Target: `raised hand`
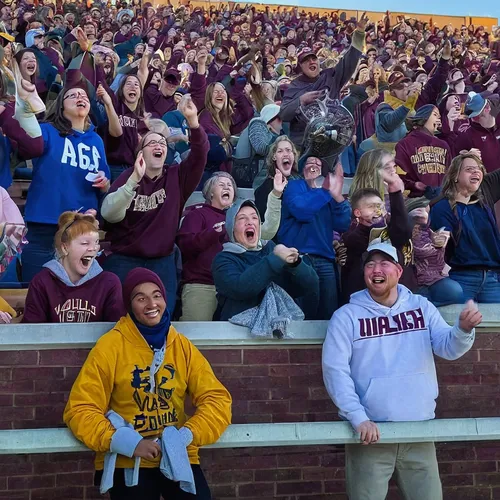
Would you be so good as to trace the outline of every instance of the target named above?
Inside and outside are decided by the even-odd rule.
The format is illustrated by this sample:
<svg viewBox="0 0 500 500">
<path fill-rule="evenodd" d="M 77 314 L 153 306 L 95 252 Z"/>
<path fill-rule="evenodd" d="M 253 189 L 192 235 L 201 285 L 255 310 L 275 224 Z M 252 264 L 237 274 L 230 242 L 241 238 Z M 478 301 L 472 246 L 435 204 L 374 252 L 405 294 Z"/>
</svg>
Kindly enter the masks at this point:
<svg viewBox="0 0 500 500">
<path fill-rule="evenodd" d="M 452 52 L 451 42 L 448 40 L 446 40 L 446 41 L 443 48 L 441 56 L 444 60 L 448 60 L 451 58 Z"/>
<path fill-rule="evenodd" d="M 383 181 L 387 184 L 389 193 L 392 193 L 400 191 L 404 191 L 404 184 L 402 180 L 398 174 L 394 170 L 388 171 L 382 168 L 381 174 Z"/>
<path fill-rule="evenodd" d="M 273 193 L 274 193 L 276 197 L 280 198 L 281 197 L 286 186 L 288 181 L 287 181 L 286 177 L 282 174 L 282 172 L 276 169 L 276 172 L 273 181 Z"/>
<path fill-rule="evenodd" d="M 185 94 L 181 99 L 178 106 L 178 109 L 185 118 L 190 128 L 196 128 L 199 126 L 198 117 L 198 112 L 197 108 L 189 94 Z"/>
<path fill-rule="evenodd" d="M 301 105 L 307 105 L 312 103 L 317 99 L 321 98 L 324 94 L 323 90 L 319 91 L 313 91 L 307 92 L 301 95 L 299 99 Z"/>
<path fill-rule="evenodd" d="M 196 55 L 196 60 L 199 66 L 200 65 L 206 66 L 208 56 L 208 52 L 206 48 L 201 48 Z"/>
<path fill-rule="evenodd" d="M 482 314 L 479 312 L 477 304 L 472 300 L 468 300 L 466 304 L 459 317 L 459 327 L 462 331 L 467 332 L 471 332 L 473 328 L 479 325 L 482 321 Z"/>
<path fill-rule="evenodd" d="M 366 13 L 367 12 L 364 12 L 359 20 L 358 19 L 357 25 L 357 29 L 364 31 L 365 31 L 367 25 L 369 21 L 369 19 Z"/>
<path fill-rule="evenodd" d="M 134 170 L 131 176 L 131 177 L 137 184 L 141 181 L 145 174 L 146 170 L 146 165 L 145 161 L 143 157 L 143 152 L 141 149 L 137 155 L 136 160 L 134 164 Z"/>
<path fill-rule="evenodd" d="M 342 203 L 344 200 L 342 193 L 343 184 L 344 180 L 344 175 L 342 167 L 340 163 L 337 163 L 334 173 L 329 172 L 325 179 L 322 187 L 330 192 L 333 199 L 339 203 Z"/>
<path fill-rule="evenodd" d="M 112 106 L 112 100 L 110 96 L 101 84 L 100 84 L 97 89 L 96 91 L 96 95 L 100 101 L 101 100 L 106 106 Z"/>
<path fill-rule="evenodd" d="M 74 31 L 74 35 L 82 51 L 86 52 L 86 51 L 90 50 L 91 44 L 89 41 L 87 36 L 81 27 L 77 27 Z"/>
</svg>

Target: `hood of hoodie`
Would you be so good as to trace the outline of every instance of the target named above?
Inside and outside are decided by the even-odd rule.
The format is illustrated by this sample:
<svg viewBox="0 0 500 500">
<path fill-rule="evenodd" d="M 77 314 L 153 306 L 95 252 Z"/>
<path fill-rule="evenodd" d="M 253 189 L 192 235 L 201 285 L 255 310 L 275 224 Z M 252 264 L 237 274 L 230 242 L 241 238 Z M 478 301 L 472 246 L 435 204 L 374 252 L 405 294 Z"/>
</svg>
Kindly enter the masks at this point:
<svg viewBox="0 0 500 500">
<path fill-rule="evenodd" d="M 225 226 L 229 241 L 223 245 L 223 251 L 240 254 L 250 251 L 260 251 L 267 242 L 263 242 L 260 237 L 261 228 L 259 224 L 259 239 L 257 247 L 253 249 L 249 249 L 234 240 L 234 229 L 236 216 L 243 207 L 248 206 L 254 208 L 259 218 L 260 224 L 262 219 L 255 203 L 251 200 L 236 199 L 235 203 L 227 210 L 226 217 L 226 222 Z"/>
<path fill-rule="evenodd" d="M 80 279 L 76 284 L 71 281 L 65 269 L 59 261 L 54 259 L 45 264 L 43 267 L 47 268 L 62 282 L 66 285 L 70 287 L 75 287 L 83 285 L 104 271 L 96 260 L 93 261 L 87 274 Z"/>
<path fill-rule="evenodd" d="M 398 293 L 398 297 L 395 303 L 390 307 L 385 306 L 374 301 L 367 289 L 352 294 L 349 303 L 358 307 L 366 309 L 369 314 L 373 314 L 374 309 L 376 308 L 378 313 L 384 314 L 387 316 L 392 315 L 400 309 L 404 309 L 407 307 L 407 303 L 411 295 L 410 290 L 403 285 L 399 284 L 397 285 Z"/>
</svg>

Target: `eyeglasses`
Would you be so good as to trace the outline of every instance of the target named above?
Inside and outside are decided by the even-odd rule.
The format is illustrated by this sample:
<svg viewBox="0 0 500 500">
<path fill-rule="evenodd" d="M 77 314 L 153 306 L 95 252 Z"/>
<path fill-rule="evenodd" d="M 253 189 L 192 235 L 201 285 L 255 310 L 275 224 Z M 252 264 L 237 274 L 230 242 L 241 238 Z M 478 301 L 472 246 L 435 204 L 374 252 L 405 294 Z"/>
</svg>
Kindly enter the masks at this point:
<svg viewBox="0 0 500 500">
<path fill-rule="evenodd" d="M 63 100 L 72 99 L 70 100 L 77 99 L 82 99 L 88 101 L 89 101 L 89 99 L 88 95 L 84 92 L 77 92 L 66 95 L 63 99 Z"/>
<path fill-rule="evenodd" d="M 153 140 L 143 146 L 143 149 L 147 147 L 154 147 L 158 145 L 167 147 L 167 143 L 165 140 L 161 140 L 157 141 L 155 140 Z"/>
</svg>

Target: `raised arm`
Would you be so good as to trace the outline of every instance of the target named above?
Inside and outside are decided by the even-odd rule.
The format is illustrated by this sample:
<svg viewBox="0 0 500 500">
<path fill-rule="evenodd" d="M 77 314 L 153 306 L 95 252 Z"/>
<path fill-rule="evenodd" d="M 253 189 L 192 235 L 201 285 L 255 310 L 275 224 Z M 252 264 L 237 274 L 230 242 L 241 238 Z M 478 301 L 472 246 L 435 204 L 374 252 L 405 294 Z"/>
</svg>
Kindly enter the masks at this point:
<svg viewBox="0 0 500 500">
<path fill-rule="evenodd" d="M 123 134 L 123 130 L 114 106 L 112 98 L 102 85 L 99 85 L 96 92 L 96 96 L 104 105 L 105 110 L 108 120 L 108 126 L 109 134 L 113 137 L 121 137 Z"/>
</svg>

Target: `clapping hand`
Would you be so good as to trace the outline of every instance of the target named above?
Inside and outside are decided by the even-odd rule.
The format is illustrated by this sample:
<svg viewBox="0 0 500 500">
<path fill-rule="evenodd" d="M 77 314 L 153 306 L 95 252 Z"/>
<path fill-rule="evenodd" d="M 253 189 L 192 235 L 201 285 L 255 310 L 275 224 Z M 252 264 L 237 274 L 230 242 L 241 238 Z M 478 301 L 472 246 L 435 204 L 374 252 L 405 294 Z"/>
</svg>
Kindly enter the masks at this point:
<svg viewBox="0 0 500 500">
<path fill-rule="evenodd" d="M 275 246 L 273 253 L 276 255 L 286 263 L 288 264 L 292 264 L 296 263 L 299 258 L 299 251 L 295 248 L 289 248 L 281 244 Z"/>
<path fill-rule="evenodd" d="M 482 322 L 482 314 L 479 312 L 477 304 L 472 300 L 468 300 L 466 304 L 459 317 L 459 328 L 463 331 L 468 333 Z"/>
</svg>

